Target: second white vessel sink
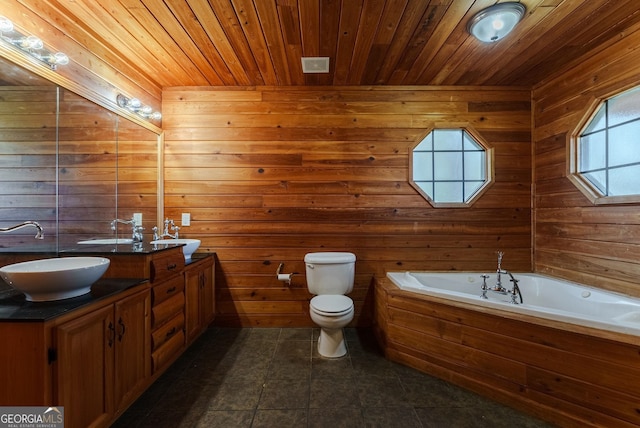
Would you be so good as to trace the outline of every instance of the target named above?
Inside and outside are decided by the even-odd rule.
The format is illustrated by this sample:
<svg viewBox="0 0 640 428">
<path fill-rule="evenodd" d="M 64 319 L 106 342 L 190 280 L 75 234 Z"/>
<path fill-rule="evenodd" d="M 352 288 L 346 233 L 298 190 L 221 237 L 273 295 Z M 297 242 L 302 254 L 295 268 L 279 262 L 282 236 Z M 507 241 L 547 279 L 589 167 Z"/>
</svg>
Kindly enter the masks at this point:
<svg viewBox="0 0 640 428">
<path fill-rule="evenodd" d="M 79 241 L 78 244 L 99 245 L 125 244 L 132 244 L 134 239 L 128 238 L 108 238 L 106 239 L 96 239 Z"/>
<path fill-rule="evenodd" d="M 179 239 L 163 239 L 159 240 L 151 241 L 151 244 L 156 245 L 181 244 L 185 244 L 182 248 L 183 253 L 185 258 L 185 261 L 189 262 L 193 253 L 197 250 L 200 245 L 201 241 L 197 239 L 177 238 Z"/>
</svg>

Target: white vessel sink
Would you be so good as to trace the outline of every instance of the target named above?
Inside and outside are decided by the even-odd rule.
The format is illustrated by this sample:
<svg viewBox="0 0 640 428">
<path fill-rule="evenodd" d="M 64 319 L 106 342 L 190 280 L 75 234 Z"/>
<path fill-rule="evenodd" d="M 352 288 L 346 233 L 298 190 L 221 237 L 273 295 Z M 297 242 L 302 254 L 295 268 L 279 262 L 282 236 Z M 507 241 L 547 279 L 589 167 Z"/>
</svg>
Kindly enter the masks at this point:
<svg viewBox="0 0 640 428">
<path fill-rule="evenodd" d="M 122 244 L 132 244 L 134 239 L 128 238 L 111 238 L 109 239 L 98 239 L 79 241 L 78 244 L 103 245 Z"/>
<path fill-rule="evenodd" d="M 79 296 L 88 293 L 93 285 L 106 271 L 110 263 L 110 259 L 99 257 L 65 257 L 38 260 L 18 263 L 5 266 L 0 269 L 0 277 L 9 285 L 25 294 L 27 301 L 47 301 L 65 299 Z"/>
<path fill-rule="evenodd" d="M 163 239 L 159 240 L 151 241 L 151 244 L 157 245 L 180 244 L 185 244 L 182 248 L 183 253 L 186 261 L 190 261 L 193 253 L 197 250 L 200 245 L 201 241 L 197 239 L 186 239 L 181 238 L 177 239 Z"/>
</svg>

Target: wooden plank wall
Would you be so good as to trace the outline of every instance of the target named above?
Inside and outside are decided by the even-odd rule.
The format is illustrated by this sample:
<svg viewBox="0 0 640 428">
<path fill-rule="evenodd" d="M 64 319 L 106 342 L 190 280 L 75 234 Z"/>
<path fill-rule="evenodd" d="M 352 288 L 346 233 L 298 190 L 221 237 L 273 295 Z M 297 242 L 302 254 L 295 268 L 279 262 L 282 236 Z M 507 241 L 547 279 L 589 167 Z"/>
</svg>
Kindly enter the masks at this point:
<svg viewBox="0 0 640 428">
<path fill-rule="evenodd" d="M 115 114 L 69 91 L 61 89 L 58 136 L 59 140 L 59 226 L 61 248 L 74 245 L 78 240 L 89 239 L 97 236 L 105 238 L 112 236 L 110 221 L 116 217 L 116 195 L 117 173 L 116 165 L 117 147 L 117 118 Z"/>
<path fill-rule="evenodd" d="M 38 241 L 34 239 L 36 229 L 28 228 L 0 235 L 0 248 L 23 249 L 46 247 L 47 251 L 55 251 L 56 233 L 56 127 L 57 87 L 53 86 L 4 86 L 0 88 L 0 227 L 9 227 L 27 220 L 38 221 L 45 230 L 46 241 Z"/>
<path fill-rule="evenodd" d="M 611 39 L 607 47 L 583 58 L 555 77 L 536 86 L 533 91 L 534 113 L 535 120 L 533 132 L 535 155 L 534 179 L 535 193 L 534 211 L 535 235 L 535 259 L 534 266 L 536 271 L 619 292 L 640 296 L 640 227 L 639 204 L 595 206 L 567 179 L 568 143 L 570 137 L 598 99 L 606 98 L 624 89 L 640 84 L 640 30 Z"/>
<path fill-rule="evenodd" d="M 152 227 L 156 224 L 157 192 L 158 139 L 155 133 L 129 121 L 67 90 L 60 89 L 59 117 L 56 116 L 58 89 L 54 86 L 22 87 L 0 87 L 0 227 L 6 227 L 28 220 L 38 221 L 45 229 L 45 241 L 34 241 L 35 229 L 27 228 L 1 235 L 1 246 L 12 251 L 32 250 L 43 251 L 56 251 L 60 236 L 60 248 L 74 246 L 78 240 L 99 237 L 111 237 L 110 221 L 118 216 L 129 220 L 135 212 L 142 212 L 146 235 L 150 238 Z M 120 227 L 120 232 L 129 237 L 130 227 Z"/>
<path fill-rule="evenodd" d="M 151 239 L 152 227 L 156 225 L 157 195 L 158 138 L 155 133 L 118 116 L 106 109 L 69 91 L 62 90 L 59 125 L 60 185 L 59 196 L 61 246 L 74 246 L 78 240 L 84 239 L 113 237 L 114 233 L 110 228 L 110 222 L 116 218 L 130 220 L 135 212 L 142 213 L 145 236 Z M 118 225 L 118 235 L 124 237 L 131 238 L 131 227 L 127 225 Z"/>
<path fill-rule="evenodd" d="M 182 228 L 180 235 L 202 239 L 201 251 L 216 252 L 220 262 L 216 282 L 218 293 L 218 323 L 225 325 L 260 326 L 310 326 L 303 258 L 308 251 L 353 251 L 357 256 L 355 289 L 352 294 L 357 306 L 355 325 L 368 325 L 371 320 L 373 294 L 372 279 L 390 270 L 494 270 L 497 250 L 505 251 L 504 267 L 516 271 L 531 271 L 531 201 L 530 90 L 521 88 L 437 87 L 343 87 L 339 88 L 295 87 L 267 87 L 227 89 L 203 88 L 167 88 L 163 93 L 165 215 L 179 221 L 183 212 L 191 213 L 191 226 Z M 408 151 L 432 127 L 455 127 L 470 125 L 495 149 L 495 182 L 472 208 L 434 209 L 408 184 Z M 297 272 L 290 288 L 275 279 L 276 268 L 283 261 L 285 272 Z"/>
<path fill-rule="evenodd" d="M 120 219 L 131 219 L 134 213 L 142 213 L 144 231 L 143 232 L 145 242 L 151 241 L 153 235 L 152 228 L 157 225 L 161 229 L 163 225 L 158 225 L 157 211 L 158 205 L 158 166 L 159 146 L 157 134 L 118 115 L 117 136 L 117 214 Z M 118 232 L 130 233 L 130 228 L 127 226 L 121 227 Z"/>
</svg>

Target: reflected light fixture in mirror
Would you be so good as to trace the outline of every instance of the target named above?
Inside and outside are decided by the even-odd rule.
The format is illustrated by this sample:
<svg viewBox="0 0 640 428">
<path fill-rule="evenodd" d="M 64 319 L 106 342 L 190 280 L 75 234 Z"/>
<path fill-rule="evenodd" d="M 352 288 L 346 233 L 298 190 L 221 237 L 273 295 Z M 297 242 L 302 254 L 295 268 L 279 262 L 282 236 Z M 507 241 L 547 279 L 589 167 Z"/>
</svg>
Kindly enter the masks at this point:
<svg viewBox="0 0 640 428">
<path fill-rule="evenodd" d="M 483 42 L 490 43 L 495 42 L 503 38 L 513 30 L 518 23 L 524 16 L 526 9 L 523 4 L 515 2 L 508 2 L 506 3 L 499 3 L 484 9 L 476 14 L 469 22 L 467 28 L 470 34 Z"/>
<path fill-rule="evenodd" d="M 145 119 L 154 120 L 160 120 L 162 116 L 160 112 L 156 111 L 153 111 L 152 107 L 148 106 L 142 104 L 138 98 L 129 98 L 121 94 L 118 94 L 116 99 L 118 106 L 126 109 L 140 116 Z"/>
<path fill-rule="evenodd" d="M 52 53 L 44 47 L 42 40 L 37 37 L 32 35 L 26 36 L 15 29 L 13 23 L 6 17 L 0 15 L 0 39 L 24 52 L 49 66 L 52 70 L 56 69 L 58 65 L 65 65 L 69 63 L 69 59 L 67 55 L 61 52 Z"/>
</svg>

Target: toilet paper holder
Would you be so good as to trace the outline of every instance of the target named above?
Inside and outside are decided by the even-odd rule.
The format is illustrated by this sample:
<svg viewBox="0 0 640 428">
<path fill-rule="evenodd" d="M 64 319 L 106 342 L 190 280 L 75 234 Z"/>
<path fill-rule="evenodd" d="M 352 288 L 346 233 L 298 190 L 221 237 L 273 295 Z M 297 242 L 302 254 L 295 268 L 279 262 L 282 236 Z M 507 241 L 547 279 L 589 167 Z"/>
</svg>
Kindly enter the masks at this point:
<svg viewBox="0 0 640 428">
<path fill-rule="evenodd" d="M 277 271 L 276 272 L 276 276 L 277 280 L 282 281 L 283 281 L 288 285 L 290 285 L 292 280 L 293 273 L 286 274 L 282 272 L 284 266 L 284 262 L 281 262 L 278 267 Z"/>
</svg>

